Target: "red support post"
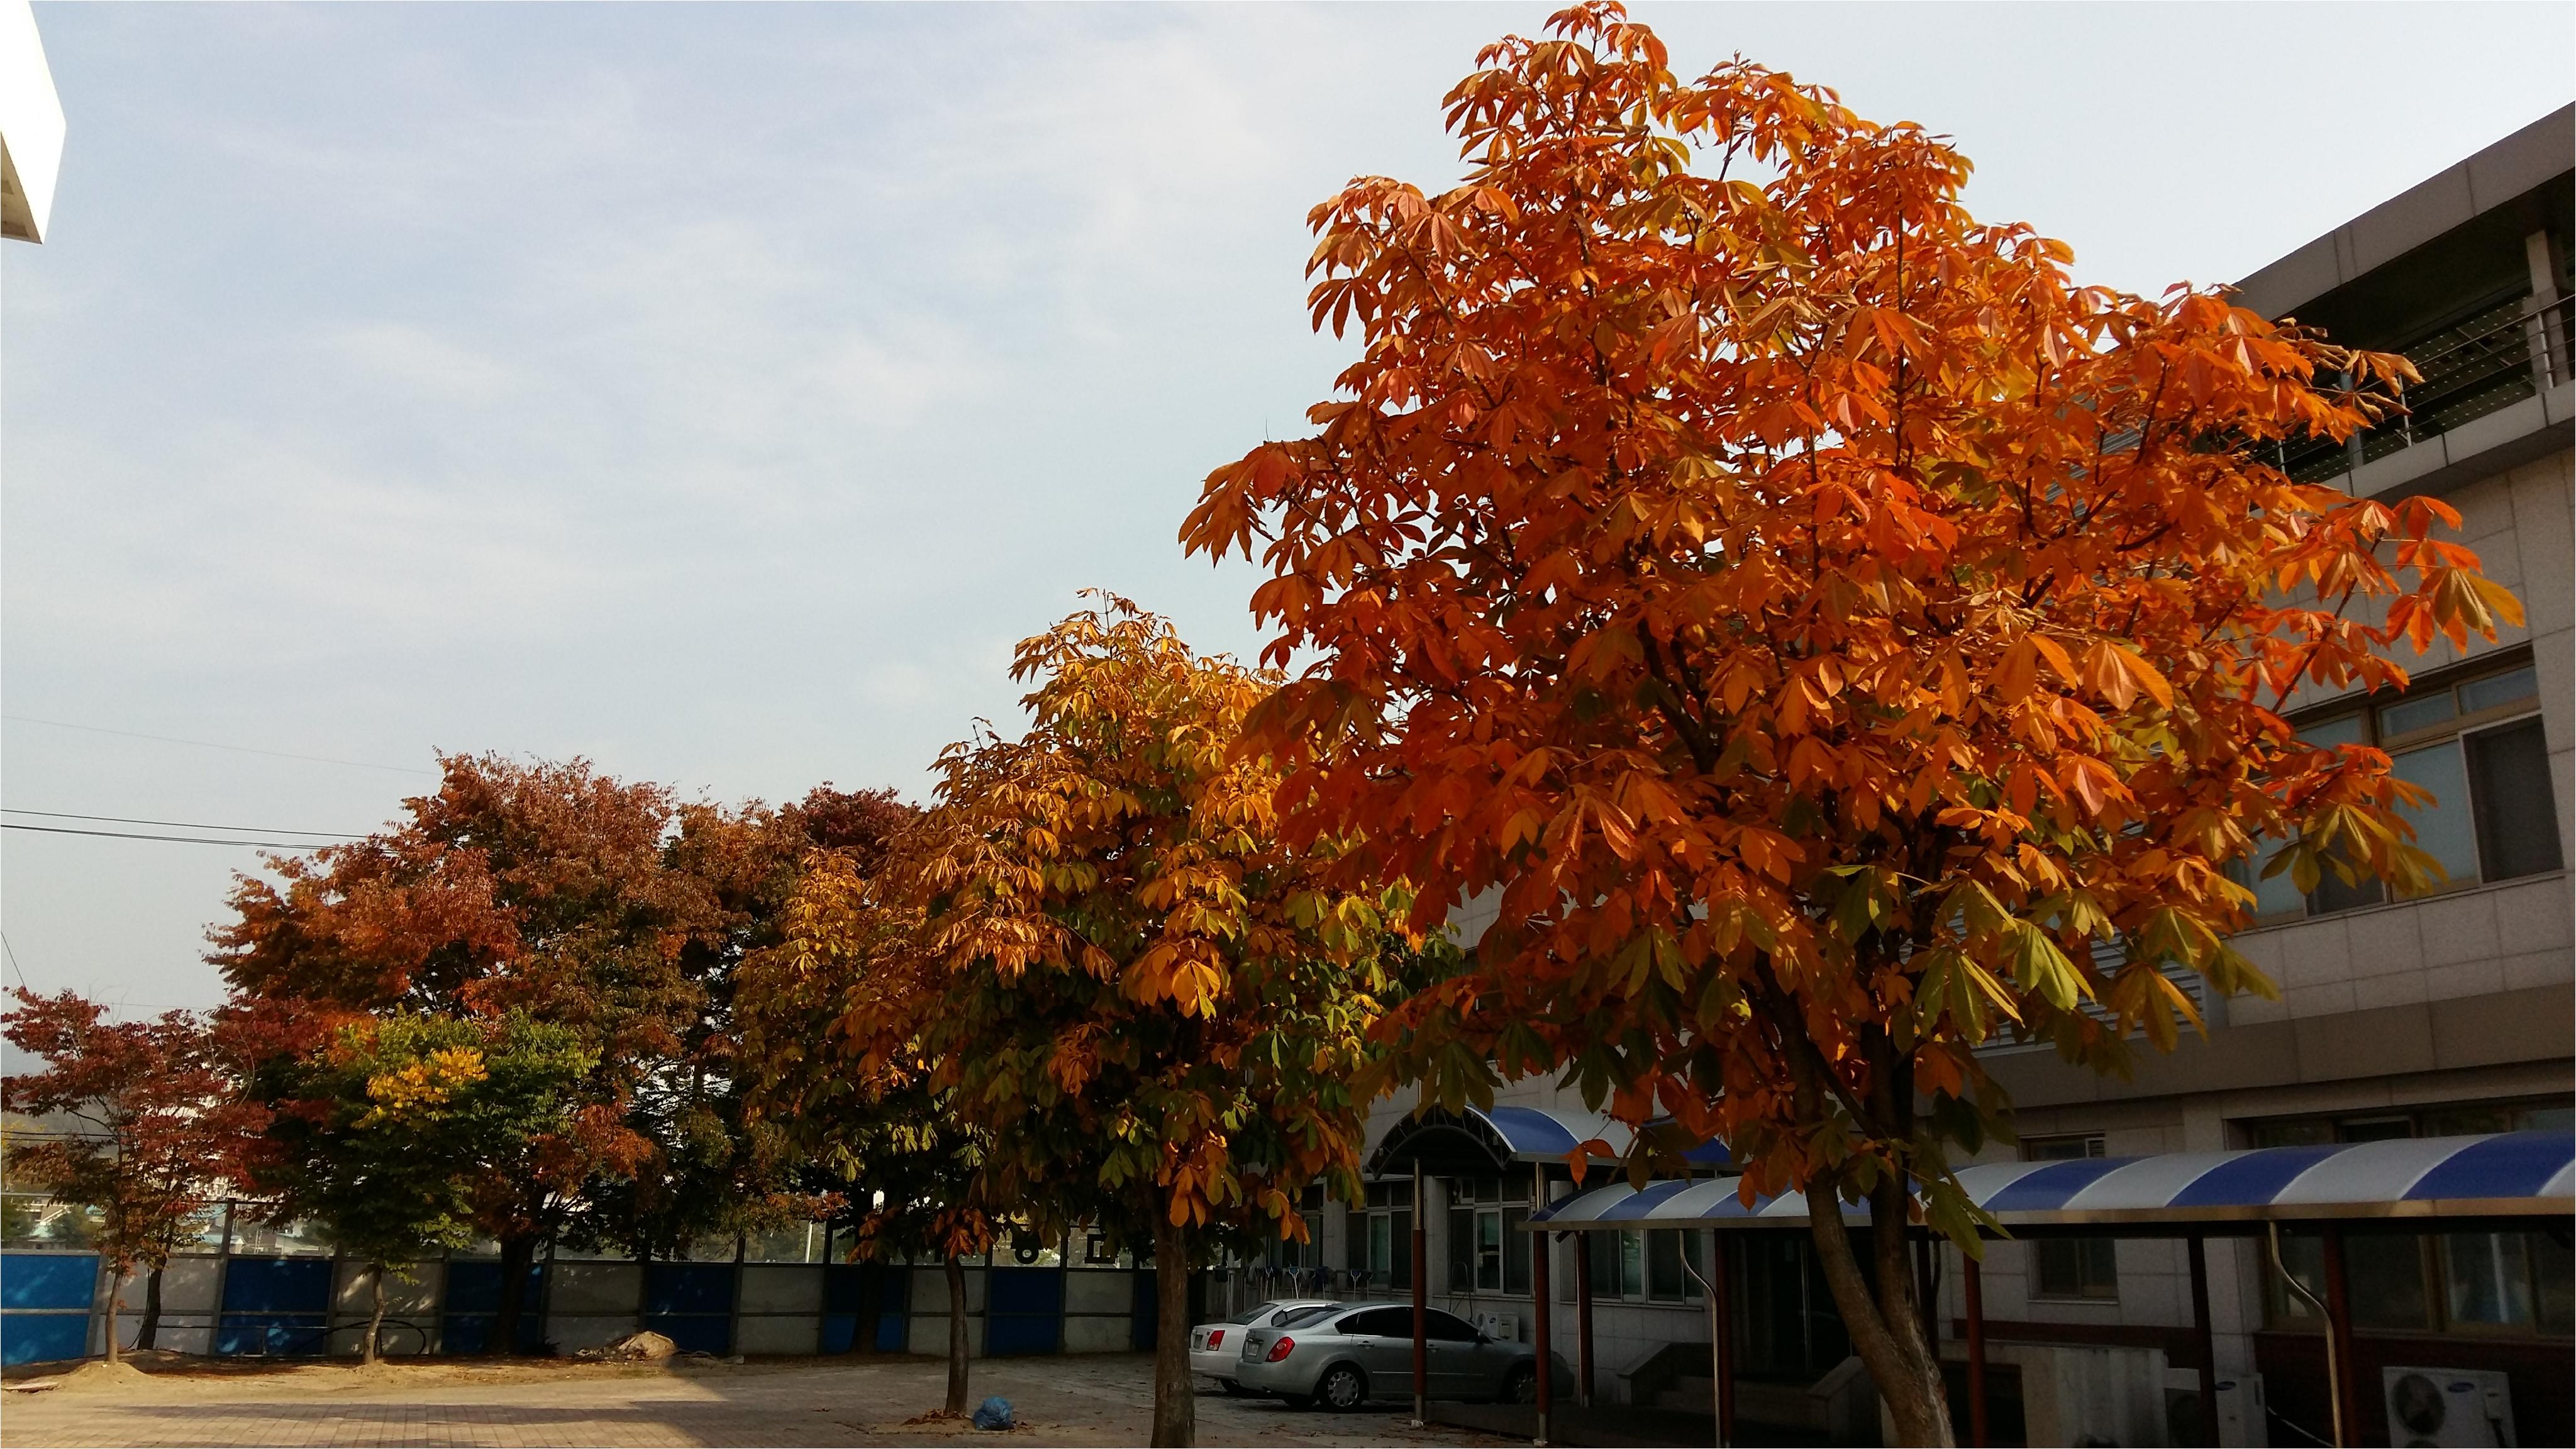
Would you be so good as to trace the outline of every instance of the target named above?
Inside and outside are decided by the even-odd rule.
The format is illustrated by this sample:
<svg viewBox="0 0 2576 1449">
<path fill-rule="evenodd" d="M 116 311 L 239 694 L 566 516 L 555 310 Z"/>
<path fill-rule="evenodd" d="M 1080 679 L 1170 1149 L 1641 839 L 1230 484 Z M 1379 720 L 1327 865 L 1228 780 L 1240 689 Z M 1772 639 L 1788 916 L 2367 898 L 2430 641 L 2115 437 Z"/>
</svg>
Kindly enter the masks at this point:
<svg viewBox="0 0 2576 1449">
<path fill-rule="evenodd" d="M 1533 1310 L 1533 1341 L 1538 1370 L 1535 1386 L 1536 1444 L 1549 1444 L 1553 1401 L 1552 1364 L 1550 1243 L 1547 1229 L 1541 1224 L 1531 1230 Z M 1542 1210 L 1548 1205 L 1544 1163 L 1533 1166 L 1533 1211 Z"/>
<path fill-rule="evenodd" d="M 1427 1253 L 1426 1224 L 1428 1212 L 1423 1168 L 1418 1156 L 1414 1164 L 1414 1208 L 1411 1241 L 1412 1311 L 1412 1349 L 1411 1360 L 1415 1426 L 1427 1425 Z"/>
<path fill-rule="evenodd" d="M 2202 1410 L 2204 1443 L 2211 1446 L 2219 1445 L 2219 1429 L 2213 1333 L 2204 1235 L 2194 1234 L 2188 1238 L 2188 1260 L 2199 1388 Z"/>
<path fill-rule="evenodd" d="M 1732 1338 L 1731 1282 L 1726 1235 L 1714 1229 L 1709 1232 L 1712 1324 L 1716 1375 L 1717 1438 L 1721 1448 L 1735 1443 L 1736 1393 Z"/>
<path fill-rule="evenodd" d="M 1578 1249 L 1575 1262 L 1575 1278 L 1577 1317 L 1577 1405 L 1588 1408 L 1592 1405 L 1594 1390 L 1594 1362 L 1593 1299 L 1591 1281 L 1591 1239 L 1589 1235 L 1577 1233 Z"/>
<path fill-rule="evenodd" d="M 1967 1331 L 1967 1389 L 1969 1404 L 1970 1444 L 1981 1449 L 1989 1443 L 1986 1385 L 1986 1356 L 1980 1263 L 1977 1258 L 1963 1251 L 1962 1283 Z"/>
<path fill-rule="evenodd" d="M 2357 1443 L 2359 1419 L 2356 1389 L 2356 1367 L 2348 1292 L 2348 1278 L 2343 1236 L 2339 1225 L 2329 1224 L 2323 1228 L 2323 1250 L 2328 1322 L 2327 1342 L 2334 1416 L 2333 1437 L 2338 1447 Z"/>
<path fill-rule="evenodd" d="M 1937 1317 L 1938 1306 L 1934 1288 L 1934 1246 L 1932 1236 L 1927 1231 L 1914 1238 L 1914 1265 L 1919 1318 L 1927 1349 L 1932 1350 L 1936 1363 L 1940 1338 Z"/>
</svg>

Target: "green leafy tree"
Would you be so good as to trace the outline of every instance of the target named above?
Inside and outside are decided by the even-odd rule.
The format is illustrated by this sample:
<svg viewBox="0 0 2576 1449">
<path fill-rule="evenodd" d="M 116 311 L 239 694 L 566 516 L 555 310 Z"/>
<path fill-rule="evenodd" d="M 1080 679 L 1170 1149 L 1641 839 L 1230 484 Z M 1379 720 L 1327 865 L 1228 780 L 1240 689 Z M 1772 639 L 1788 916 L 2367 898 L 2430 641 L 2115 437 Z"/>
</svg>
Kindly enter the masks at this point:
<svg viewBox="0 0 2576 1449">
<path fill-rule="evenodd" d="M 463 1246 L 477 1235 L 477 1187 L 496 1165 L 523 1162 L 540 1143 L 562 1135 L 596 1059 L 569 1028 L 535 1022 L 523 1011 L 481 1020 L 400 1011 L 346 1022 L 316 1051 L 272 1065 L 261 1083 L 275 1104 L 275 1117 L 250 1174 L 279 1220 L 308 1220 L 320 1225 L 342 1252 L 368 1265 L 371 1312 L 361 1352 L 367 1365 L 380 1360 L 388 1272 L 401 1272 L 433 1250 Z"/>
</svg>

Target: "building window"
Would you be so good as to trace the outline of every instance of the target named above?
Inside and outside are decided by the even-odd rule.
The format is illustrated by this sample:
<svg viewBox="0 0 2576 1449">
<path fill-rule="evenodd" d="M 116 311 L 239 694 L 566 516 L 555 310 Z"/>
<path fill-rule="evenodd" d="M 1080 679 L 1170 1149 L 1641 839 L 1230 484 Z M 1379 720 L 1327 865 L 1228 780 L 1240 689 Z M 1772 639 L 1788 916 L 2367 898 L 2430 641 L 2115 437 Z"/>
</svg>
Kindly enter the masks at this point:
<svg viewBox="0 0 2576 1449">
<path fill-rule="evenodd" d="M 1449 1293 L 1530 1294 L 1530 1236 L 1526 1231 L 1530 1182 L 1513 1176 L 1451 1179 L 1449 1225 Z"/>
<path fill-rule="evenodd" d="M 2428 1234 L 2345 1233 L 2347 1292 L 2355 1327 L 2369 1330 L 2557 1337 L 2576 1332 L 2576 1306 L 2570 1303 L 2576 1264 L 2568 1247 L 2546 1232 L 2456 1232 Z M 2263 1147 L 2541 1129 L 2563 1130 L 2576 1123 L 2576 1109 L 2562 1102 L 2496 1104 L 2258 1123 L 2247 1128 L 2252 1145 Z M 2315 1309 L 2282 1281 L 2265 1256 L 2266 1319 L 2270 1328 L 2317 1331 L 2323 1326 Z M 2280 1257 L 2292 1276 L 2320 1301 L 2324 1300 L 2323 1241 L 2315 1233 L 2283 1230 Z"/>
<path fill-rule="evenodd" d="M 2044 1298 L 2110 1301 L 2118 1298 L 2115 1241 L 2109 1238 L 2044 1238 L 2032 1242 L 2032 1296 Z M 2104 1139 L 2098 1135 L 2026 1139 L 2022 1147 L 2025 1161 L 2077 1160 L 2104 1156 Z"/>
<path fill-rule="evenodd" d="M 2415 846 L 2433 857 L 2447 878 L 2434 885 L 2436 892 L 2558 870 L 2562 861 L 2534 667 L 2526 662 L 2314 719 L 2300 727 L 2299 738 L 2315 745 L 2368 744 L 2389 753 L 2392 774 L 2433 794 L 2432 804 L 2400 811 L 2415 832 Z M 2257 921 L 2274 923 L 2384 902 L 2387 889 L 2373 876 L 2347 882 L 2328 865 L 2314 891 L 2301 895 L 2287 870 L 2264 879 L 2258 867 L 2239 861 L 2236 878 L 2255 891 Z"/>
<path fill-rule="evenodd" d="M 1654 1302 L 1699 1302 L 1700 1286 L 1693 1274 L 1707 1272 L 1705 1233 L 1682 1229 L 1601 1231 L 1586 1235 L 1591 1256 L 1591 1279 L 1595 1296 Z"/>
<path fill-rule="evenodd" d="M 1345 1267 L 1372 1289 L 1409 1292 L 1411 1284 L 1412 1187 L 1410 1181 L 1367 1184 L 1364 1210 L 1351 1213 Z"/>
</svg>

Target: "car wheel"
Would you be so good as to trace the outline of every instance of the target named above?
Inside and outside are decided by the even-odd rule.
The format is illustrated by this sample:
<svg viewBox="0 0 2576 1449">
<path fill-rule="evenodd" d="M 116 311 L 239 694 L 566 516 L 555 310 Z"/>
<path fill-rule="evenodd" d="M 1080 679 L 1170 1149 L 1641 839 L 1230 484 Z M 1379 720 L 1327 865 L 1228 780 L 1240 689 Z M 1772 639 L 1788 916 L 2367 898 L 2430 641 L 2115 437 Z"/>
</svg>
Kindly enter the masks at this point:
<svg viewBox="0 0 2576 1449">
<path fill-rule="evenodd" d="M 1336 1411 L 1348 1411 L 1358 1408 L 1368 1398 L 1366 1380 L 1356 1367 L 1342 1363 L 1328 1368 L 1317 1382 L 1315 1397 L 1323 1406 Z"/>
<path fill-rule="evenodd" d="M 1219 1380 L 1222 1389 L 1228 1396 L 1243 1396 L 1248 1392 L 1238 1380 L 1231 1378 L 1224 1378 Z"/>
<path fill-rule="evenodd" d="M 1535 1404 L 1537 1396 L 1537 1381 L 1535 1369 L 1531 1366 L 1525 1365 L 1514 1368 L 1507 1378 L 1502 1398 L 1504 1402 L 1515 1404 Z"/>
</svg>

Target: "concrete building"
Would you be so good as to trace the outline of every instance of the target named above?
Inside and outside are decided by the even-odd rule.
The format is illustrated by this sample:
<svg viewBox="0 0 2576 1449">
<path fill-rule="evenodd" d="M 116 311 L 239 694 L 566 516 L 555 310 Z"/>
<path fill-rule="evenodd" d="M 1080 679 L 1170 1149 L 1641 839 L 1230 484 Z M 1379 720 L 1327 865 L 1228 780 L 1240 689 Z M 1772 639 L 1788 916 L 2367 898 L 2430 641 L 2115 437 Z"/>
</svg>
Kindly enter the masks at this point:
<svg viewBox="0 0 2576 1449">
<path fill-rule="evenodd" d="M 0 237 L 41 244 L 48 229 L 65 132 L 65 121 L 28 0 L 0 0 Z"/>
</svg>

